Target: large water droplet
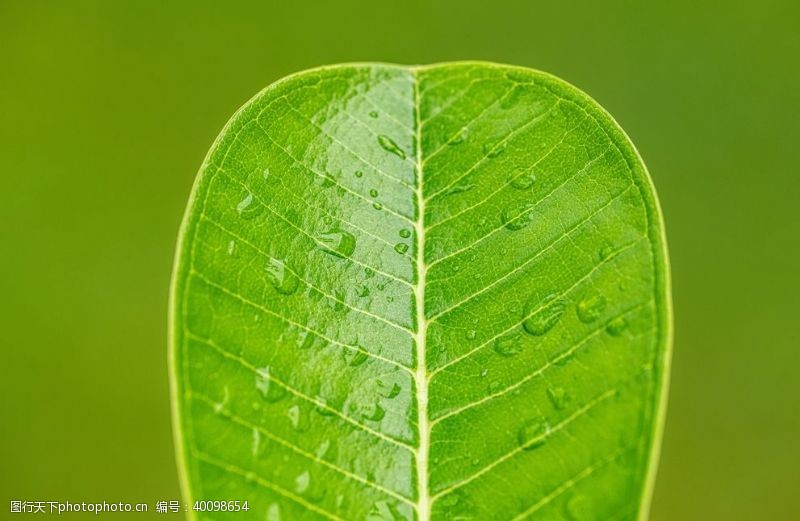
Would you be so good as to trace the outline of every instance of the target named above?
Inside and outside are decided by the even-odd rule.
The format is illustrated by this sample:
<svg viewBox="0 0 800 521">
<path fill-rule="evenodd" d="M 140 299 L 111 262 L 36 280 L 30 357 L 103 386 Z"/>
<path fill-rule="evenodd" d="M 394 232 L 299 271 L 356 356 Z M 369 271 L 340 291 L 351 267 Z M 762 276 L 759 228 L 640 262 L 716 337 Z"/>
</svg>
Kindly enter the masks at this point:
<svg viewBox="0 0 800 521">
<path fill-rule="evenodd" d="M 529 171 L 523 173 L 519 173 L 512 177 L 509 182 L 512 187 L 519 190 L 527 190 L 535 183 L 536 177 L 534 173 Z"/>
<path fill-rule="evenodd" d="M 334 409 L 329 403 L 328 400 L 320 396 L 316 396 L 315 400 L 318 402 L 315 406 L 314 411 L 322 416 L 331 416 L 335 414 Z"/>
<path fill-rule="evenodd" d="M 621 335 L 627 329 L 628 325 L 627 320 L 623 317 L 616 317 L 608 322 L 606 327 L 606 331 L 611 335 L 616 337 Z"/>
<path fill-rule="evenodd" d="M 565 390 L 561 387 L 548 387 L 547 392 L 548 397 L 552 404 L 556 409 L 563 409 L 567 404 L 569 400 L 569 397 Z"/>
<path fill-rule="evenodd" d="M 396 155 L 402 159 L 406 159 L 406 153 L 397 145 L 398 144 L 386 135 L 379 135 L 377 139 L 380 146 L 385 150 L 391 153 Z"/>
<path fill-rule="evenodd" d="M 248 219 L 252 219 L 261 213 L 262 209 L 261 205 L 257 204 L 254 204 L 254 197 L 252 193 L 249 193 L 237 204 L 236 209 L 237 213 L 243 218 Z"/>
<path fill-rule="evenodd" d="M 501 214 L 501 222 L 506 228 L 512 231 L 517 231 L 529 225 L 533 219 L 533 204 L 528 203 L 523 205 L 506 208 Z"/>
<path fill-rule="evenodd" d="M 399 394 L 401 390 L 401 386 L 396 382 L 390 383 L 385 382 L 381 380 L 377 380 L 378 385 L 380 394 L 386 398 L 390 399 L 395 397 Z"/>
<path fill-rule="evenodd" d="M 576 312 L 580 320 L 585 323 L 591 323 L 598 319 L 604 311 L 607 303 L 605 297 L 601 295 L 597 295 L 583 299 L 576 305 Z"/>
<path fill-rule="evenodd" d="M 368 356 L 366 352 L 362 350 L 358 349 L 346 348 L 342 351 L 344 360 L 348 366 L 354 367 L 358 366 L 362 364 L 367 360 Z"/>
<path fill-rule="evenodd" d="M 347 258 L 354 252 L 356 244 L 355 236 L 347 232 L 336 229 L 332 229 L 317 236 L 318 240 L 321 243 L 323 251 L 341 258 Z"/>
<path fill-rule="evenodd" d="M 385 410 L 379 404 L 375 403 L 376 404 L 371 404 L 362 406 L 360 414 L 364 419 L 372 421 L 379 421 L 383 419 L 385 415 Z"/>
<path fill-rule="evenodd" d="M 308 426 L 308 423 L 302 413 L 302 411 L 298 405 L 294 405 L 287 410 L 287 415 L 291 424 L 294 429 L 301 432 L 307 430 Z"/>
<path fill-rule="evenodd" d="M 311 479 L 310 475 L 308 471 L 304 471 L 295 478 L 295 490 L 298 494 L 302 494 L 306 492 L 309 488 Z"/>
<path fill-rule="evenodd" d="M 400 254 L 404 254 L 408 251 L 409 247 L 407 244 L 403 243 L 397 243 L 394 247 L 395 251 Z"/>
<path fill-rule="evenodd" d="M 525 308 L 525 316 L 528 316 L 523 323 L 524 330 L 532 335 L 537 336 L 543 335 L 552 329 L 560 320 L 566 308 L 567 304 L 565 300 L 557 298 L 557 295 L 550 295 L 542 300 L 532 300 L 528 302 Z"/>
<path fill-rule="evenodd" d="M 399 230 L 399 236 L 402 238 L 409 238 L 411 235 L 411 231 L 408 229 L 404 229 L 406 228 Z"/>
<path fill-rule="evenodd" d="M 521 428 L 518 435 L 518 441 L 524 450 L 530 450 L 538 447 L 545 443 L 551 432 L 551 428 L 548 422 L 543 417 L 527 421 Z"/>
<path fill-rule="evenodd" d="M 266 267 L 267 277 L 271 285 L 280 293 L 286 295 L 292 294 L 296 291 L 299 284 L 299 278 L 288 268 L 283 260 L 271 257 L 267 263 Z"/>
<path fill-rule="evenodd" d="M 277 503 L 273 503 L 268 506 L 266 517 L 266 521 L 281 521 L 280 507 Z"/>
<path fill-rule="evenodd" d="M 520 334 L 512 333 L 495 339 L 494 350 L 499 354 L 506 357 L 518 354 L 522 350 Z"/>
<path fill-rule="evenodd" d="M 269 402 L 276 402 L 282 399 L 286 394 L 286 389 L 276 382 L 274 380 L 269 367 L 257 368 L 255 381 L 257 389 L 265 400 Z"/>
</svg>

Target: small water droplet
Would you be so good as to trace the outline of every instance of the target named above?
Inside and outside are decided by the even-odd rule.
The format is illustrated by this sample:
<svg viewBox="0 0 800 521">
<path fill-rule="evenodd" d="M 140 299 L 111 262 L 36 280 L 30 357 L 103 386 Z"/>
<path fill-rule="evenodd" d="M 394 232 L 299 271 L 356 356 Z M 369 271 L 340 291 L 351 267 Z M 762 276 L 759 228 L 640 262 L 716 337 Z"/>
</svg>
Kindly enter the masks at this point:
<svg viewBox="0 0 800 521">
<path fill-rule="evenodd" d="M 576 312 L 581 322 L 590 323 L 598 319 L 604 311 L 607 303 L 605 297 L 601 295 L 597 295 L 581 300 L 576 307 Z"/>
<path fill-rule="evenodd" d="M 354 174 L 357 178 L 361 178 L 363 176 L 363 172 L 361 171 L 355 171 Z"/>
<path fill-rule="evenodd" d="M 524 450 L 531 450 L 544 444 L 551 432 L 551 428 L 548 422 L 543 417 L 527 421 L 521 428 L 518 435 L 518 441 Z"/>
<path fill-rule="evenodd" d="M 469 132 L 468 127 L 462 127 L 454 137 L 449 141 L 449 145 L 453 146 L 458 145 L 464 142 L 468 138 Z"/>
<path fill-rule="evenodd" d="M 236 209 L 237 213 L 243 218 L 247 219 L 251 219 L 261 214 L 262 208 L 259 204 L 254 204 L 254 197 L 252 193 L 249 193 L 237 204 Z"/>
<path fill-rule="evenodd" d="M 354 252 L 356 245 L 356 239 L 351 233 L 335 229 L 333 229 L 318 235 L 318 241 L 322 244 L 322 248 L 325 252 L 341 258 L 347 258 Z"/>
<path fill-rule="evenodd" d="M 406 517 L 400 513 L 395 503 L 382 500 L 375 502 L 367 516 L 365 521 L 406 521 Z"/>
<path fill-rule="evenodd" d="M 480 372 L 480 377 L 486 377 L 488 374 L 488 370 L 489 369 L 485 368 Z"/>
<path fill-rule="evenodd" d="M 379 421 L 383 419 L 385 415 L 385 410 L 379 404 L 375 403 L 376 404 L 371 404 L 362 406 L 360 414 L 362 418 L 372 421 Z"/>
<path fill-rule="evenodd" d="M 510 185 L 514 188 L 520 190 L 528 190 L 534 183 L 537 177 L 531 172 L 523 172 L 525 173 L 518 174 L 511 178 Z"/>
<path fill-rule="evenodd" d="M 498 381 L 492 381 L 488 387 L 489 393 L 494 394 L 498 392 L 502 389 L 502 384 Z"/>
<path fill-rule="evenodd" d="M 227 251 L 228 255 L 233 255 L 235 250 L 235 245 L 236 247 L 235 241 L 231 240 L 228 243 L 227 247 Z"/>
<path fill-rule="evenodd" d="M 533 209 L 535 205 L 529 203 L 521 205 L 507 208 L 501 212 L 501 222 L 508 230 L 515 231 L 519 230 L 529 225 L 533 219 Z"/>
<path fill-rule="evenodd" d="M 495 352 L 501 355 L 507 357 L 515 355 L 521 352 L 522 348 L 520 335 L 516 333 L 513 333 L 500 337 L 495 340 L 494 347 Z"/>
<path fill-rule="evenodd" d="M 469 340 L 473 340 L 475 339 L 477 334 L 476 330 L 468 330 L 465 334 L 465 338 Z"/>
<path fill-rule="evenodd" d="M 452 492 L 440 497 L 439 501 L 439 505 L 445 508 L 452 508 L 459 504 L 460 500 L 461 500 L 459 492 Z"/>
<path fill-rule="evenodd" d="M 367 360 L 368 356 L 366 352 L 362 350 L 358 349 L 350 348 L 346 348 L 342 350 L 343 354 L 343 358 L 348 366 L 354 367 L 358 366 L 362 364 Z"/>
<path fill-rule="evenodd" d="M 304 471 L 295 478 L 295 492 L 299 494 L 303 494 L 307 491 L 310 485 L 310 475 L 308 471 Z"/>
<path fill-rule="evenodd" d="M 299 279 L 293 272 L 289 270 L 283 260 L 275 258 L 270 258 L 265 267 L 268 281 L 280 293 L 286 295 L 292 294 L 296 291 L 299 284 Z"/>
<path fill-rule="evenodd" d="M 264 169 L 262 173 L 263 179 L 266 180 L 268 179 L 270 175 L 270 171 L 268 167 Z"/>
<path fill-rule="evenodd" d="M 501 143 L 500 145 L 494 146 L 490 144 L 485 144 L 483 147 L 483 151 L 487 158 L 494 158 L 500 155 L 505 151 L 506 147 L 506 143 Z"/>
<path fill-rule="evenodd" d="M 286 390 L 281 385 L 274 381 L 271 371 L 269 367 L 257 368 L 255 381 L 257 390 L 266 401 L 272 403 L 279 401 L 286 395 Z"/>
<path fill-rule="evenodd" d="M 567 501 L 565 505 L 565 513 L 567 518 L 571 521 L 589 521 L 594 518 L 590 502 L 584 495 L 576 494 Z"/>
<path fill-rule="evenodd" d="M 372 198 L 377 197 L 379 194 L 377 190 L 375 189 L 371 189 L 369 193 Z"/>
<path fill-rule="evenodd" d="M 569 400 L 569 397 L 565 390 L 561 387 L 548 387 L 547 392 L 548 397 L 552 404 L 556 409 L 563 409 L 567 404 Z"/>
<path fill-rule="evenodd" d="M 560 320 L 566 309 L 567 304 L 565 300 L 557 298 L 557 295 L 550 295 L 541 301 L 533 300 L 528 302 L 525 309 L 525 316 L 529 317 L 522 323 L 525 331 L 532 335 L 537 336 L 543 335 L 552 329 Z"/>
<path fill-rule="evenodd" d="M 605 260 L 609 258 L 614 252 L 613 246 L 607 245 L 600 249 L 598 255 L 601 260 Z"/>
<path fill-rule="evenodd" d="M 606 331 L 611 335 L 616 337 L 621 335 L 627 329 L 628 325 L 628 321 L 623 317 L 616 317 L 608 322 L 606 327 Z"/>
<path fill-rule="evenodd" d="M 369 112 L 369 116 L 373 118 L 378 118 L 379 115 L 378 112 L 373 110 Z"/>
<path fill-rule="evenodd" d="M 399 236 L 402 238 L 409 238 L 411 235 L 411 231 L 408 229 L 404 229 L 406 228 L 399 230 Z"/>
<path fill-rule="evenodd" d="M 469 191 L 474 188 L 475 184 L 458 184 L 453 186 L 446 190 L 445 195 L 448 196 L 454 195 L 462 193 Z"/>
<path fill-rule="evenodd" d="M 376 202 L 374 203 L 373 204 L 373 208 L 376 210 L 381 210 L 383 209 L 383 205 L 381 203 L 377 202 Z"/>
<path fill-rule="evenodd" d="M 261 434 L 259 430 L 253 427 L 252 432 L 252 439 L 251 452 L 253 456 L 258 456 L 260 452 L 261 444 Z"/>
<path fill-rule="evenodd" d="M 273 503 L 268 506 L 266 517 L 266 521 L 281 521 L 280 507 L 277 503 Z"/>
<path fill-rule="evenodd" d="M 330 440 L 324 440 L 320 445 L 315 452 L 317 458 L 322 459 L 327 453 L 331 445 Z"/>
<path fill-rule="evenodd" d="M 405 254 L 408 250 L 409 246 L 407 244 L 403 243 L 397 243 L 394 247 L 395 251 L 400 254 Z"/>
<path fill-rule="evenodd" d="M 376 380 L 379 388 L 379 392 L 383 397 L 391 399 L 397 396 L 401 392 L 401 387 L 398 383 L 394 382 L 390 384 L 381 380 Z"/>
<path fill-rule="evenodd" d="M 330 416 L 334 414 L 334 408 L 330 405 L 326 399 L 317 395 L 315 399 L 317 403 L 314 408 L 315 412 L 322 416 Z"/>
<path fill-rule="evenodd" d="M 356 287 L 356 292 L 359 297 L 365 297 L 369 296 L 370 292 L 369 288 L 364 285 L 360 285 Z"/>
<path fill-rule="evenodd" d="M 386 135 L 379 135 L 377 139 L 380 146 L 386 151 L 396 155 L 402 159 L 406 159 L 406 153 L 397 145 L 398 144 Z"/>
<path fill-rule="evenodd" d="M 297 431 L 300 427 L 300 418 L 301 414 L 299 406 L 295 405 L 287 410 L 287 415 L 293 428 Z"/>
</svg>

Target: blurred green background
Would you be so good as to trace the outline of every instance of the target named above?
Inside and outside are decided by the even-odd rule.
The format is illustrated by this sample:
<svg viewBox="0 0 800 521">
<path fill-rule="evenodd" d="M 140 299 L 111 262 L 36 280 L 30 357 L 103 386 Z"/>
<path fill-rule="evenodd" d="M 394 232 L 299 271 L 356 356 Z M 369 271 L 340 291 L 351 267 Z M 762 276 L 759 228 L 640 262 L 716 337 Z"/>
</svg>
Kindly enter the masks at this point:
<svg viewBox="0 0 800 521">
<path fill-rule="evenodd" d="M 176 233 L 193 178 L 212 140 L 235 110 L 261 88 L 287 74 L 321 64 L 370 60 L 409 63 L 481 58 L 551 71 L 583 89 L 607 108 L 633 138 L 652 172 L 664 209 L 673 266 L 676 337 L 669 414 L 652 520 L 800 520 L 800 447 L 799 222 L 800 8 L 796 2 L 539 2 L 529 1 L 277 2 L 61 2 L 0 0 L 0 316 L 2 355 L 0 366 L 0 512 L 8 512 L 9 499 L 143 501 L 179 499 L 169 415 L 166 357 L 167 292 Z"/>
</svg>

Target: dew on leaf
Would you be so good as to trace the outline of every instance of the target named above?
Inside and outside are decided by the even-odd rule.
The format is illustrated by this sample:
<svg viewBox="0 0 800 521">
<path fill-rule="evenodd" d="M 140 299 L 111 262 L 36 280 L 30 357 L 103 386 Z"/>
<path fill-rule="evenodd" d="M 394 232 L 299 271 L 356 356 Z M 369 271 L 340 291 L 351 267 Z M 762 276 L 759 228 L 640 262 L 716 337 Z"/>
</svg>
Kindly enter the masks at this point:
<svg viewBox="0 0 800 521">
<path fill-rule="evenodd" d="M 525 190 L 529 189 L 533 185 L 536 180 L 536 176 L 531 172 L 527 172 L 515 175 L 510 179 L 509 184 L 514 188 L 518 190 Z"/>
<path fill-rule="evenodd" d="M 504 209 L 501 213 L 501 222 L 508 230 L 515 231 L 519 230 L 529 225 L 533 219 L 533 211 L 534 205 L 529 203 L 518 206 L 514 206 Z"/>
<path fill-rule="evenodd" d="M 408 229 L 404 228 L 399 231 L 399 236 L 402 238 L 409 238 L 411 235 L 411 231 Z"/>
<path fill-rule="evenodd" d="M 291 271 L 287 267 L 284 261 L 277 258 L 271 257 L 265 266 L 267 278 L 271 285 L 280 293 L 286 295 L 292 294 L 297 290 L 299 283 L 299 278 Z"/>
<path fill-rule="evenodd" d="M 621 335 L 628 327 L 628 321 L 623 317 L 616 317 L 608 322 L 606 327 L 606 331 L 611 335 L 616 337 Z"/>
<path fill-rule="evenodd" d="M 257 390 L 266 401 L 272 403 L 279 401 L 286 395 L 286 389 L 274 381 L 270 367 L 264 367 L 257 369 L 255 380 Z"/>
<path fill-rule="evenodd" d="M 395 251 L 400 254 L 404 254 L 408 251 L 409 247 L 407 244 L 403 243 L 397 243 L 394 247 Z"/>
<path fill-rule="evenodd" d="M 359 297 L 365 297 L 369 296 L 370 292 L 369 288 L 364 285 L 360 285 L 356 287 L 356 292 Z"/>
<path fill-rule="evenodd" d="M 375 403 L 376 404 L 371 404 L 362 406 L 360 413 L 361 417 L 367 420 L 374 421 L 379 421 L 383 419 L 385 415 L 385 410 L 379 404 Z"/>
<path fill-rule="evenodd" d="M 605 297 L 601 295 L 596 295 L 584 299 L 579 302 L 576 307 L 576 312 L 581 322 L 588 323 L 594 322 L 601 316 L 605 309 L 607 303 Z"/>
<path fill-rule="evenodd" d="M 401 387 L 398 383 L 394 382 L 390 384 L 381 380 L 376 380 L 379 388 L 379 392 L 383 397 L 391 399 L 397 396 L 401 392 Z"/>
<path fill-rule="evenodd" d="M 473 340 L 476 338 L 477 332 L 476 330 L 472 329 L 465 332 L 465 338 L 469 340 Z"/>
<path fill-rule="evenodd" d="M 342 351 L 345 362 L 348 366 L 354 367 L 358 366 L 362 364 L 367 360 L 368 356 L 366 352 L 358 349 L 350 348 L 346 348 Z"/>
<path fill-rule="evenodd" d="M 540 301 L 535 299 L 528 302 L 525 308 L 525 314 L 526 318 L 522 324 L 526 332 L 534 336 L 540 336 L 545 334 L 553 328 L 560 320 L 566 309 L 566 301 L 558 298 L 556 295 L 551 295 Z"/>
<path fill-rule="evenodd" d="M 347 258 L 354 252 L 356 245 L 356 239 L 351 233 L 343 231 L 337 229 L 333 229 L 318 235 L 317 239 L 321 244 L 322 250 L 339 258 Z"/>
<path fill-rule="evenodd" d="M 547 392 L 548 397 L 552 404 L 554 408 L 559 409 L 563 409 L 567 404 L 569 400 L 569 397 L 565 390 L 561 387 L 548 387 Z"/>
<path fill-rule="evenodd" d="M 304 471 L 295 478 L 295 492 L 299 494 L 305 493 L 309 489 L 311 479 L 308 471 Z"/>
<path fill-rule="evenodd" d="M 508 357 L 520 353 L 522 349 L 520 335 L 516 333 L 511 333 L 497 338 L 494 343 L 494 351 L 503 356 Z"/>
<path fill-rule="evenodd" d="M 401 149 L 398 144 L 386 135 L 379 135 L 377 139 L 380 146 L 385 150 L 403 159 L 407 158 L 406 157 L 406 153 Z"/>
<path fill-rule="evenodd" d="M 377 111 L 370 111 L 369 114 L 370 117 L 374 118 L 378 118 L 379 115 Z"/>
<path fill-rule="evenodd" d="M 530 450 L 539 447 L 545 443 L 551 432 L 551 428 L 548 422 L 543 418 L 537 418 L 526 422 L 521 428 L 518 435 L 518 441 L 521 447 L 525 450 Z"/>
</svg>

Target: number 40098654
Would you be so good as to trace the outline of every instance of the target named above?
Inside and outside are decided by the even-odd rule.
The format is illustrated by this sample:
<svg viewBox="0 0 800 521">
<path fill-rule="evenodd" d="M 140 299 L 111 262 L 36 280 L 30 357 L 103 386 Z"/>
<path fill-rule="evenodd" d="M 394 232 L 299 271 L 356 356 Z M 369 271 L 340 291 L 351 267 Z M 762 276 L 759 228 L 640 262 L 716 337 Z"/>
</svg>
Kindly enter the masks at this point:
<svg viewBox="0 0 800 521">
<path fill-rule="evenodd" d="M 231 501 L 208 500 L 206 501 L 195 501 L 193 508 L 194 511 L 209 512 L 230 511 L 234 512 L 239 511 L 249 511 L 248 501 L 230 500 Z"/>
</svg>

